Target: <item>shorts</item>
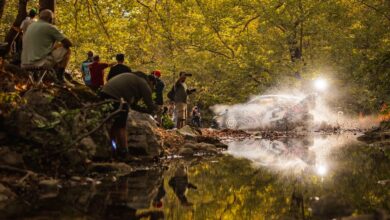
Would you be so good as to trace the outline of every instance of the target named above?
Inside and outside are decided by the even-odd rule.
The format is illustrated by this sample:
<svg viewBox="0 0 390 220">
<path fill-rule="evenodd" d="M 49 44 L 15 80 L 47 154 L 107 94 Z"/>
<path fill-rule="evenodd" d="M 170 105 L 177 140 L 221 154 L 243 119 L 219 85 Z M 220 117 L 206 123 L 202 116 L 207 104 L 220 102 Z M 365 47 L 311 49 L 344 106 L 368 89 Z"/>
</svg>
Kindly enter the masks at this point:
<svg viewBox="0 0 390 220">
<path fill-rule="evenodd" d="M 178 103 L 175 103 L 176 116 L 179 122 L 180 121 L 186 121 L 187 119 L 187 104 L 185 103 L 181 103 L 182 102 Z"/>
<path fill-rule="evenodd" d="M 59 63 L 63 61 L 66 57 L 69 51 L 70 50 L 63 47 L 60 47 L 55 49 L 49 55 L 42 59 L 35 62 L 31 64 L 28 65 L 30 65 L 38 67 L 54 67 Z"/>
<path fill-rule="evenodd" d="M 127 124 L 128 115 L 129 111 L 129 107 L 127 103 L 124 103 L 122 107 L 122 111 L 121 111 L 114 116 L 113 119 L 114 119 L 113 126 L 117 128 L 125 128 Z M 113 100 L 118 100 L 118 99 L 107 94 L 103 92 L 101 92 L 100 95 L 101 98 L 105 100 Z M 120 106 L 120 103 L 117 101 L 115 101 L 113 104 L 114 109 L 110 112 L 114 112 L 118 110 Z"/>
</svg>

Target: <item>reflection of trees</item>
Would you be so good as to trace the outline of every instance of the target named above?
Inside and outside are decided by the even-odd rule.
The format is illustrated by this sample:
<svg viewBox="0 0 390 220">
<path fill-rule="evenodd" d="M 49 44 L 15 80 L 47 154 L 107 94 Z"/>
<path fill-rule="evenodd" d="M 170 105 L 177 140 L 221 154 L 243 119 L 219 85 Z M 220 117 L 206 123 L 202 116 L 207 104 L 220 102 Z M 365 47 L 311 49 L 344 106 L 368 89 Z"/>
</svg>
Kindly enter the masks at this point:
<svg viewBox="0 0 390 220">
<path fill-rule="evenodd" d="M 359 146 L 339 148 L 329 155 L 330 170 L 327 176 L 322 179 L 309 169 L 303 172 L 299 176 L 278 172 L 272 172 L 265 168 L 253 169 L 248 161 L 234 159 L 230 157 L 222 157 L 218 163 L 204 162 L 189 169 L 188 174 L 190 181 L 198 186 L 198 190 L 188 192 L 187 196 L 194 206 L 190 208 L 179 207 L 174 201 L 174 195 L 169 195 L 165 212 L 174 219 L 302 219 L 302 208 L 307 219 L 326 219 L 331 216 L 344 215 L 351 212 L 360 213 L 368 213 L 378 208 L 389 210 L 390 192 L 385 186 L 378 185 L 376 181 L 390 178 L 389 159 L 381 150 Z M 307 208 L 313 208 L 313 212 L 309 212 Z M 316 201 L 315 197 L 320 199 Z"/>
</svg>

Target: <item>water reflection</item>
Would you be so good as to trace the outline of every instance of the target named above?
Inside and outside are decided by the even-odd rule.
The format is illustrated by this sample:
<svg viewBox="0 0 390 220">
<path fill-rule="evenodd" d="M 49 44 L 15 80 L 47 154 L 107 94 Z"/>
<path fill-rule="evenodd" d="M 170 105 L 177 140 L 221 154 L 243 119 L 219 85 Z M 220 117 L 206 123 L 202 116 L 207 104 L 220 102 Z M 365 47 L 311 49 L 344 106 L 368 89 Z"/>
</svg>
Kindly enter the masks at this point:
<svg viewBox="0 0 390 220">
<path fill-rule="evenodd" d="M 169 180 L 169 185 L 173 190 L 176 196 L 179 200 L 181 204 L 182 205 L 187 206 L 191 206 L 192 204 L 193 203 L 189 202 L 185 194 L 188 188 L 189 189 L 197 189 L 197 187 L 193 184 L 188 181 L 188 175 L 187 168 L 182 164 L 181 164 L 175 168 L 174 176 Z"/>
<path fill-rule="evenodd" d="M 275 139 L 247 139 L 247 140 L 231 142 L 228 149 L 227 153 L 239 158 L 244 158 L 250 160 L 255 167 L 267 167 L 271 170 L 280 171 L 291 172 L 298 174 L 309 169 L 315 172 L 320 176 L 325 176 L 328 172 L 329 166 L 332 162 L 328 156 L 332 151 L 332 150 L 344 145 L 352 143 L 357 143 L 352 135 L 335 135 L 333 136 L 319 136 L 287 137 L 283 137 Z"/>
<path fill-rule="evenodd" d="M 332 219 L 353 215 L 372 214 L 378 210 L 390 213 L 390 190 L 388 183 L 390 176 L 390 154 L 382 149 L 354 143 L 353 137 L 343 136 L 319 137 L 284 138 L 272 140 L 255 139 L 231 143 L 228 153 L 235 156 L 226 155 L 212 158 L 194 158 L 189 160 L 177 159 L 165 161 L 166 168 L 156 167 L 152 169 L 136 171 L 126 176 L 117 177 L 117 181 L 103 180 L 101 185 L 88 185 L 62 188 L 56 198 L 40 199 L 39 195 L 26 197 L 24 201 L 10 205 L 0 211 L 0 219 L 16 218 L 39 219 L 186 219 Z"/>
</svg>

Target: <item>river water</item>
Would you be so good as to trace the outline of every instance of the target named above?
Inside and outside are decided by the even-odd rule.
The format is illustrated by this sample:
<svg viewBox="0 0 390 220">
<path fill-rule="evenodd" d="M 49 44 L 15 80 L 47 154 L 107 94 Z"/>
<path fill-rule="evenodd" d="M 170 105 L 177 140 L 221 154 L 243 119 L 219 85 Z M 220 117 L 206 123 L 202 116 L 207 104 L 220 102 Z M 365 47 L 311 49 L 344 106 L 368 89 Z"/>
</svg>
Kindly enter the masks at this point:
<svg viewBox="0 0 390 220">
<path fill-rule="evenodd" d="M 201 156 L 189 159 L 179 158 L 167 160 L 161 165 L 138 170 L 122 177 L 105 179 L 99 184 L 87 184 L 83 186 L 62 187 L 55 196 L 25 201 L 7 209 L 8 215 L 13 218 L 36 219 L 240 219 L 338 219 L 343 216 L 360 215 L 369 215 L 375 213 L 390 213 L 390 148 L 368 146 L 355 140 L 355 134 L 343 134 L 345 135 L 321 136 L 317 135 L 295 138 L 280 138 L 272 140 L 257 138 L 229 142 L 229 148 L 223 155 L 212 157 Z"/>
</svg>

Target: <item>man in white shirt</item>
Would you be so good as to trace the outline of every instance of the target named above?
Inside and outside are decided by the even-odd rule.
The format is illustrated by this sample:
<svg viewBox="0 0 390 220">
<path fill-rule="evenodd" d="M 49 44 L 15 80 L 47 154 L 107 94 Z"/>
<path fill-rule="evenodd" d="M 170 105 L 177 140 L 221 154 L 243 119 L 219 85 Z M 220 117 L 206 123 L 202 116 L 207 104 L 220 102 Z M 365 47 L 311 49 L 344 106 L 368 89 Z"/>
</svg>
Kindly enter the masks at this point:
<svg viewBox="0 0 390 220">
<path fill-rule="evenodd" d="M 20 29 L 24 34 L 31 23 L 32 25 L 32 23 L 37 21 L 36 17 L 35 19 L 37 13 L 36 9 L 32 9 L 29 11 L 29 15 L 25 18 L 21 24 Z"/>
</svg>

